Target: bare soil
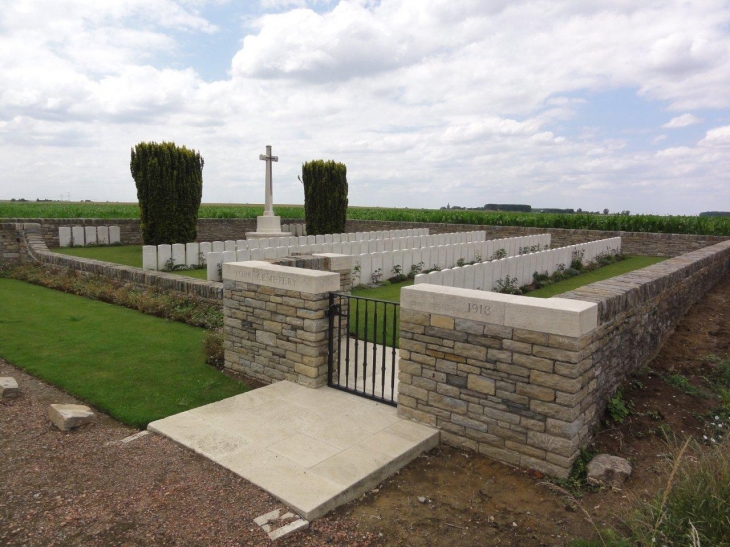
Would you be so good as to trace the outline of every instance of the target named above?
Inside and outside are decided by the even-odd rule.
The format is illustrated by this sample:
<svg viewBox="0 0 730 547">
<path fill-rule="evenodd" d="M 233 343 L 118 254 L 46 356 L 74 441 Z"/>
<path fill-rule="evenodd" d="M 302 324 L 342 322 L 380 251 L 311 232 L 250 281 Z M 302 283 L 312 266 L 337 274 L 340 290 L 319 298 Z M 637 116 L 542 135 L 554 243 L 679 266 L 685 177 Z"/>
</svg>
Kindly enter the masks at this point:
<svg viewBox="0 0 730 547">
<path fill-rule="evenodd" d="M 622 424 L 604 422 L 589 450 L 624 456 L 632 462 L 635 471 L 622 490 L 577 490 L 580 507 L 564 495 L 550 490 L 546 478 L 535 472 L 511 468 L 475 454 L 441 446 L 417 459 L 371 492 L 312 523 L 310 528 L 279 541 L 279 545 L 508 546 L 568 546 L 575 537 L 591 537 L 595 530 L 580 508 L 587 510 L 596 525 L 618 525 L 617 516 L 633 498 L 654 495 L 666 480 L 667 436 L 702 438 L 709 430 L 708 419 L 720 403 L 707 389 L 713 365 L 704 358 L 709 355 L 727 356 L 730 343 L 730 276 L 722 281 L 689 311 L 672 337 L 650 365 L 627 382 L 623 395 L 633 412 Z M 46 416 L 47 404 L 79 401 L 0 360 L 0 376 L 14 375 L 23 389 L 20 398 L 0 402 L 0 546 L 198 546 L 267 545 L 272 542 L 251 520 L 283 505 L 243 479 L 164 438 L 152 434 L 125 444 L 117 442 L 136 432 L 103 415 L 93 425 L 70 433 L 54 430 Z M 706 394 L 695 397 L 665 382 L 666 377 L 681 374 Z"/>
</svg>

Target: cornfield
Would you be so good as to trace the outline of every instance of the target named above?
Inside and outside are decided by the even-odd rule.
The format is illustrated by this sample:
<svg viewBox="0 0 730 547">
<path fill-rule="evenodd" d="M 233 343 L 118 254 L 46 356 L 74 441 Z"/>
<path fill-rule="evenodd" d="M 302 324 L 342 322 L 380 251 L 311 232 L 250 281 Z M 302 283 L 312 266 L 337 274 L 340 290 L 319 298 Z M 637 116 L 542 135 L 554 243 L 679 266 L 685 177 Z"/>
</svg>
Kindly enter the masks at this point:
<svg viewBox="0 0 730 547">
<path fill-rule="evenodd" d="M 550 228 L 585 229 L 616 231 L 714 235 L 730 236 L 730 217 L 572 214 L 538 213 L 523 213 L 413 209 L 350 207 L 347 212 L 347 218 L 353 220 L 370 220 L 507 226 Z M 25 202 L 0 202 L 0 218 L 139 218 L 139 209 L 136 204 L 100 203 Z M 199 213 L 199 218 L 254 218 L 262 214 L 263 206 L 239 205 L 208 205 L 202 204 Z M 304 206 L 277 206 L 274 211 L 284 219 L 304 219 Z"/>
</svg>

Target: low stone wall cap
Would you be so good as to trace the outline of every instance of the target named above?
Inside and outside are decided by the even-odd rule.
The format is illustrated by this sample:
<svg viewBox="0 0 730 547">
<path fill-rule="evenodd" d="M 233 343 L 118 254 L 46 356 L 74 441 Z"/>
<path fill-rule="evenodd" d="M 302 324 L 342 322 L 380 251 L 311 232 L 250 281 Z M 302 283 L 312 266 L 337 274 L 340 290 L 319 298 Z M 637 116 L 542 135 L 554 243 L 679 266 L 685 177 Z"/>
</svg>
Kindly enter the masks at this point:
<svg viewBox="0 0 730 547">
<path fill-rule="evenodd" d="M 340 277 L 338 273 L 318 271 L 277 265 L 262 261 L 248 261 L 244 262 L 223 263 L 223 279 L 254 284 L 262 286 L 311 294 L 318 294 L 330 292 L 336 292 L 340 290 Z"/>
</svg>

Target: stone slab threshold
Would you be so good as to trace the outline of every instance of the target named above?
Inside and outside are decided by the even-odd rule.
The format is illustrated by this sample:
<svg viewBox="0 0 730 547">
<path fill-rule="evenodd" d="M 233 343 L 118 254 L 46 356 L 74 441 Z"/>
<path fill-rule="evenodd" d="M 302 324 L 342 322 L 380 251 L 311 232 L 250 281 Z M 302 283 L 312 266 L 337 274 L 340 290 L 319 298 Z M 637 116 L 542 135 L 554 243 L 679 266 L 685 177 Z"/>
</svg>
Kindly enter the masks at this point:
<svg viewBox="0 0 730 547">
<path fill-rule="evenodd" d="M 326 387 L 310 389 L 286 380 L 151 423 L 148 430 L 165 436 L 208 458 L 265 490 L 307 520 L 319 518 L 333 509 L 362 495 L 439 442 L 439 430 L 399 418 L 395 408 Z"/>
</svg>

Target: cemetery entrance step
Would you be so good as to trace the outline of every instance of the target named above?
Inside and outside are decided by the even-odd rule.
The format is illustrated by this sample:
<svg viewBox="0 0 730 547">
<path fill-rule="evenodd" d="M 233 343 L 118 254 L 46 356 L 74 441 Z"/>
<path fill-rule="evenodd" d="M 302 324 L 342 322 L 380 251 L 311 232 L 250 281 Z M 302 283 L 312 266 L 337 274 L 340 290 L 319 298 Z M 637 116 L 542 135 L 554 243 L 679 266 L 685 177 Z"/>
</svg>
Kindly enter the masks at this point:
<svg viewBox="0 0 730 547">
<path fill-rule="evenodd" d="M 165 436 L 212 460 L 265 490 L 308 520 L 320 517 L 336 507 L 352 500 L 371 489 L 421 454 L 439 444 L 438 430 L 398 418 L 396 408 L 358 397 L 327 387 L 311 389 L 285 380 L 271 385 L 151 423 L 147 429 Z"/>
</svg>

